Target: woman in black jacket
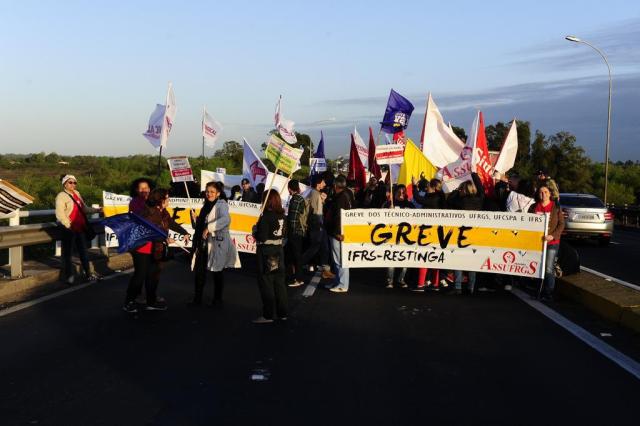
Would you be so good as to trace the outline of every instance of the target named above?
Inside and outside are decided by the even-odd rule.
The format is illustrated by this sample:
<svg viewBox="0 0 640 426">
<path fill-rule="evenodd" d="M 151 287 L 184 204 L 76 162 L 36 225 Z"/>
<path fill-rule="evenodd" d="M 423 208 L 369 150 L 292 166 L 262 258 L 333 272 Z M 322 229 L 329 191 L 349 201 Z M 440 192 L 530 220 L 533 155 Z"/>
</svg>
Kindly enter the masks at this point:
<svg viewBox="0 0 640 426">
<path fill-rule="evenodd" d="M 258 283 L 263 304 L 263 315 L 252 322 L 259 324 L 273 323 L 275 315 L 281 320 L 287 320 L 288 306 L 287 289 L 285 283 L 285 272 L 283 242 L 285 234 L 285 216 L 284 211 L 279 193 L 273 189 L 265 193 L 266 203 L 264 210 L 255 227 L 253 235 L 257 243 Z"/>
</svg>

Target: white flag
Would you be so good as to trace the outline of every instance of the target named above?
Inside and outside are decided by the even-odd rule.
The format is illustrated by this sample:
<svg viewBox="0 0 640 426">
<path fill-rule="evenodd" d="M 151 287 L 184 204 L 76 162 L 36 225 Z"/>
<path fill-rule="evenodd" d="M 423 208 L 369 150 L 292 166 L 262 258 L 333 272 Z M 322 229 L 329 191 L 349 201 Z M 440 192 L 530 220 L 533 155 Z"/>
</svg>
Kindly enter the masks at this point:
<svg viewBox="0 0 640 426">
<path fill-rule="evenodd" d="M 448 164 L 439 170 L 436 176 L 442 180 L 443 188 L 444 193 L 448 193 L 458 188 L 460 184 L 468 180 L 472 180 L 471 175 L 474 170 L 473 164 L 473 160 L 476 155 L 475 151 L 479 122 L 479 112 L 477 112 L 468 138 L 466 143 L 460 152 L 456 160 Z"/>
<path fill-rule="evenodd" d="M 142 135 L 156 148 L 160 148 L 160 143 L 162 131 L 162 125 L 164 120 L 165 112 L 165 106 L 163 105 L 157 104 L 149 119 L 148 128 L 146 132 Z"/>
<path fill-rule="evenodd" d="M 353 135 L 355 144 L 361 161 L 365 169 L 368 169 L 368 160 L 369 152 L 368 147 L 363 140 L 357 131 L 357 129 L 354 125 L 354 131 Z"/>
<path fill-rule="evenodd" d="M 497 160 L 494 167 L 495 170 L 503 174 L 510 170 L 514 165 L 518 149 L 518 141 L 516 121 L 514 119 L 504 142 Z"/>
<path fill-rule="evenodd" d="M 211 115 L 207 113 L 205 109 L 207 108 L 203 109 L 202 130 L 202 134 L 205 144 L 210 148 L 214 147 L 215 143 L 223 129 L 220 123 L 214 119 Z"/>
<path fill-rule="evenodd" d="M 261 160 L 255 153 L 250 144 L 243 137 L 243 177 L 248 178 L 253 188 L 260 183 L 264 183 L 266 179 L 268 172 L 267 168 Z"/>
<path fill-rule="evenodd" d="M 294 129 L 294 122 L 286 119 L 282 116 L 281 111 L 281 104 L 282 96 L 280 96 L 276 105 L 274 119 L 276 128 L 281 136 L 287 143 L 291 144 L 295 144 L 297 140 Z"/>
<path fill-rule="evenodd" d="M 155 148 L 166 147 L 169 134 L 172 128 L 177 110 L 172 85 L 170 82 L 169 85 L 165 105 L 157 104 L 155 109 L 152 113 L 150 117 L 147 131 L 143 135 Z"/>
<path fill-rule="evenodd" d="M 166 147 L 167 141 L 173 125 L 177 110 L 175 98 L 171 82 L 169 84 L 166 101 L 166 107 L 162 133 L 160 142 L 160 146 Z"/>
<path fill-rule="evenodd" d="M 450 125 L 446 124 L 434 101 L 429 93 L 422 134 L 420 144 L 422 151 L 432 164 L 437 167 L 441 168 L 455 161 L 459 156 L 464 144 L 453 131 Z"/>
</svg>

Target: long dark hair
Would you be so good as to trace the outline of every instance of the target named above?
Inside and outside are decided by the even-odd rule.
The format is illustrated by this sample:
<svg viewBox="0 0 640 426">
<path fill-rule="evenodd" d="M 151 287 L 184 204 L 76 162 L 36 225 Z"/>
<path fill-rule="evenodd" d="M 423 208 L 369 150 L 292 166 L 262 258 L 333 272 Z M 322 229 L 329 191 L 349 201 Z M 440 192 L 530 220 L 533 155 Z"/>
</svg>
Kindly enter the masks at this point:
<svg viewBox="0 0 640 426">
<path fill-rule="evenodd" d="M 263 203 L 266 196 L 267 199 L 265 207 L 265 210 L 271 211 L 278 214 L 283 214 L 284 212 L 280 195 L 277 190 L 272 190 L 264 192 L 263 199 Z"/>
</svg>

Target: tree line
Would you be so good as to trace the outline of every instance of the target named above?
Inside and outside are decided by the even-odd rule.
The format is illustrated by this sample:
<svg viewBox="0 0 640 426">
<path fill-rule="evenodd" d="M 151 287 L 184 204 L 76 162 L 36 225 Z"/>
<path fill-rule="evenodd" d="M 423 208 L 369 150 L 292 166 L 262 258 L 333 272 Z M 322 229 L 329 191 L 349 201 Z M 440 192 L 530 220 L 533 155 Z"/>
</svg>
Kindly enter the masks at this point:
<svg viewBox="0 0 640 426">
<path fill-rule="evenodd" d="M 119 193 L 128 193 L 130 182 L 138 176 L 157 177 L 157 155 L 136 155 L 125 157 L 87 156 L 66 156 L 53 153 L 22 154 L 0 154 L 0 178 L 11 181 L 36 198 L 31 209 L 53 209 L 55 196 L 60 189 L 60 175 L 71 173 L 79 179 L 79 189 L 88 203 L 101 203 L 103 190 Z M 531 177 L 539 170 L 544 170 L 555 179 L 563 192 L 587 192 L 602 197 L 604 184 L 604 164 L 591 161 L 583 149 L 578 145 L 575 136 L 565 130 L 549 136 L 537 130 L 532 134 L 529 121 L 517 121 L 519 146 L 515 165 L 512 171 L 524 177 Z M 640 195 L 640 161 L 610 163 L 608 197 L 610 202 L 617 205 L 638 204 Z M 224 143 L 211 157 L 189 157 L 195 177 L 199 178 L 201 169 L 212 170 L 225 167 L 227 174 L 241 174 L 243 153 L 242 143 L 231 140 Z M 489 150 L 499 151 L 509 128 L 509 123 L 498 122 L 485 127 Z M 315 143 L 309 135 L 297 132 L 298 142 L 295 147 L 306 148 L 301 163 L 303 168 L 294 174 L 294 178 L 303 179 L 308 176 L 308 156 Z M 164 157 L 161 162 L 162 170 L 158 180 L 158 185 L 169 187 L 170 175 Z M 461 138 L 466 138 L 465 130 L 454 126 L 454 130 Z M 344 152 L 348 152 L 349 145 L 345 136 Z M 273 170 L 272 164 L 265 160 L 265 164 Z M 329 165 L 336 163 L 328 160 Z"/>
</svg>

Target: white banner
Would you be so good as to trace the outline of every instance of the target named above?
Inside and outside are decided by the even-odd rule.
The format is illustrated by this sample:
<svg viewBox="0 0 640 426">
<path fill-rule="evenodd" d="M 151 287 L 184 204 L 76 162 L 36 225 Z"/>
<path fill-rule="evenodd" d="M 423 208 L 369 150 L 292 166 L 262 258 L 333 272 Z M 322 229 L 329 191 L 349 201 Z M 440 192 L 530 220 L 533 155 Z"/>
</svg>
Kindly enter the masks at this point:
<svg viewBox="0 0 640 426">
<path fill-rule="evenodd" d="M 381 165 L 402 164 L 404 160 L 404 152 L 405 146 L 398 144 L 389 144 L 385 145 L 377 145 L 375 154 L 376 162 Z"/>
<path fill-rule="evenodd" d="M 251 234 L 252 227 L 256 224 L 260 211 L 260 204 L 237 201 L 228 201 L 231 219 L 230 230 L 231 237 L 238 251 L 242 252 L 255 253 L 256 245 L 255 241 Z M 198 215 L 204 199 L 191 199 L 191 204 L 187 198 L 170 198 L 168 211 L 175 221 L 181 225 L 193 235 L 189 210 L 194 209 Z M 128 212 L 128 207 L 131 197 L 103 191 L 103 208 L 105 217 Z M 105 235 L 107 247 L 118 247 L 118 242 L 116 236 L 109 228 L 105 228 Z M 179 234 L 170 230 L 168 236 L 184 244 L 184 238 Z"/>
<path fill-rule="evenodd" d="M 421 267 L 496 273 L 541 278 L 544 274 L 545 236 L 548 216 L 524 213 L 419 209 L 357 209 L 342 211 L 341 220 L 344 239 L 342 246 L 342 263 L 344 267 Z"/>
</svg>

